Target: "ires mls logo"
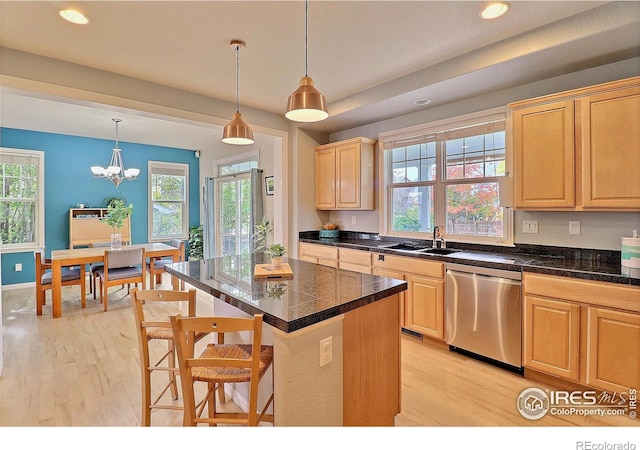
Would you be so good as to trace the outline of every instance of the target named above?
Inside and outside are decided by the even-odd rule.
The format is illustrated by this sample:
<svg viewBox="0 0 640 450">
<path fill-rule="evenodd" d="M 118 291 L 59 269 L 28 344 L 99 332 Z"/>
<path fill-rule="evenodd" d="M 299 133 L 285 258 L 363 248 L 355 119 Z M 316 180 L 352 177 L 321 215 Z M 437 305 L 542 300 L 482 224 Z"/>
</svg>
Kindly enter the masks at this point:
<svg viewBox="0 0 640 450">
<path fill-rule="evenodd" d="M 550 390 L 544 390 L 533 387 L 522 391 L 517 400 L 517 409 L 522 416 L 530 420 L 539 420 L 548 413 L 558 416 L 574 415 L 591 416 L 618 416 L 628 414 L 633 419 L 637 417 L 636 410 L 637 392 L 634 388 L 622 393 L 604 391 L 599 393 L 593 390 L 578 391 Z"/>
<path fill-rule="evenodd" d="M 546 415 L 550 406 L 550 401 L 546 392 L 538 388 L 528 388 L 522 391 L 517 400 L 517 406 L 518 410 L 522 416 L 530 420 L 538 420 Z"/>
</svg>

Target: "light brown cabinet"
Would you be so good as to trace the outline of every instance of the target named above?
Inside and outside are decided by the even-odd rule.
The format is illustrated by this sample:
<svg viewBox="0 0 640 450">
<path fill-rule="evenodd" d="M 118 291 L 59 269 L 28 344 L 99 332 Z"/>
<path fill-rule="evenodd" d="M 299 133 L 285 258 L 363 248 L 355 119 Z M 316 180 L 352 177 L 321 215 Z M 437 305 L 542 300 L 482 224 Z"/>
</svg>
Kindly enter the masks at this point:
<svg viewBox="0 0 640 450">
<path fill-rule="evenodd" d="M 640 77 L 627 79 L 510 104 L 512 112 L 512 133 L 514 156 L 515 207 L 521 209 L 546 210 L 640 210 L 640 183 L 634 182 L 640 174 Z"/>
<path fill-rule="evenodd" d="M 444 341 L 444 285 L 445 263 L 415 258 L 373 253 L 373 274 L 406 280 L 408 285 L 404 295 L 401 311 L 403 323 L 403 327 L 429 337 Z"/>
<path fill-rule="evenodd" d="M 590 307 L 588 311 L 587 335 L 588 361 L 586 377 L 586 383 L 590 385 L 601 389 L 620 392 L 629 387 L 640 388 L 640 314 Z"/>
<path fill-rule="evenodd" d="M 374 153 L 376 141 L 361 137 L 315 147 L 315 208 L 322 210 L 371 210 L 375 208 L 374 199 L 375 195 L 374 188 Z"/>
<path fill-rule="evenodd" d="M 600 389 L 619 392 L 640 386 L 640 287 L 546 275 L 525 273 L 523 277 L 524 303 L 524 367 Z"/>
<path fill-rule="evenodd" d="M 524 366 L 572 380 L 578 381 L 579 365 L 580 307 L 576 304 L 562 301 L 547 299 L 530 295 L 524 295 L 524 328 L 525 332 L 524 347 Z"/>
<path fill-rule="evenodd" d="M 114 231 L 103 219 L 109 211 L 105 208 L 71 208 L 69 212 L 69 248 L 84 246 L 95 243 L 111 241 L 111 235 Z M 126 217 L 123 227 L 120 230 L 122 243 L 131 243 L 131 236 L 130 217 Z"/>
<path fill-rule="evenodd" d="M 368 274 L 372 274 L 372 256 L 370 252 L 343 248 L 338 248 L 338 263 L 340 269 L 348 270 L 361 273 Z"/>
<path fill-rule="evenodd" d="M 304 261 L 316 264 L 337 268 L 338 266 L 338 248 L 330 246 L 305 243 L 299 243 L 299 258 Z"/>
</svg>

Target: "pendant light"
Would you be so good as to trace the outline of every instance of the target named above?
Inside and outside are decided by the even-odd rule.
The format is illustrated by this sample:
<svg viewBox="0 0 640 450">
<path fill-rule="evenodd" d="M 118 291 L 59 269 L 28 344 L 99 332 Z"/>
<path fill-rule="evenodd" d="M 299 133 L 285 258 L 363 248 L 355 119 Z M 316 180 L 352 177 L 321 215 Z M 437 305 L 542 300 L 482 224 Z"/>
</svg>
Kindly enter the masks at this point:
<svg viewBox="0 0 640 450">
<path fill-rule="evenodd" d="M 252 129 L 244 120 L 239 110 L 239 53 L 240 49 L 246 46 L 245 42 L 238 40 L 232 40 L 230 44 L 236 52 L 236 111 L 232 119 L 224 128 L 222 142 L 235 145 L 246 145 L 254 143 L 254 138 Z"/>
<path fill-rule="evenodd" d="M 305 76 L 301 78 L 299 88 L 289 97 L 288 101 L 287 112 L 284 116 L 292 121 L 301 122 L 317 122 L 326 119 L 328 115 L 325 98 L 314 86 L 312 78 L 308 76 L 308 1 L 305 1 Z"/>
<path fill-rule="evenodd" d="M 115 144 L 109 165 L 105 168 L 101 166 L 91 166 L 91 171 L 96 177 L 109 179 L 117 186 L 124 180 L 131 180 L 136 179 L 140 172 L 140 169 L 134 168 L 125 169 L 118 141 L 118 125 L 122 120 L 118 118 L 113 118 L 112 121 L 116 124 Z"/>
</svg>

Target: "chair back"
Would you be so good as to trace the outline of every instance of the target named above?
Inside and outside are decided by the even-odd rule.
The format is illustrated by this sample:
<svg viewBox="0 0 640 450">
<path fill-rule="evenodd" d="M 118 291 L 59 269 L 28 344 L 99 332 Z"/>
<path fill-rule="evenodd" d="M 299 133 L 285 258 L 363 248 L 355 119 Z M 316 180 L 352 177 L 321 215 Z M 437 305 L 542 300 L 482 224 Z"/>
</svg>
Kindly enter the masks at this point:
<svg viewBox="0 0 640 450">
<path fill-rule="evenodd" d="M 135 249 L 105 250 L 105 268 L 111 269 L 116 268 L 120 268 L 140 265 L 144 266 L 145 261 L 144 248 L 139 248 Z"/>
<path fill-rule="evenodd" d="M 43 276 L 48 269 L 51 269 L 51 264 L 46 260 L 43 248 L 38 250 L 34 251 L 35 267 L 35 275 L 36 287 L 40 287 L 43 280 Z"/>
<path fill-rule="evenodd" d="M 249 423 L 256 423 L 258 418 L 257 405 L 257 390 L 261 375 L 261 347 L 263 315 L 258 313 L 252 318 L 218 317 L 183 317 L 182 315 L 170 316 L 178 359 L 181 379 L 185 412 L 184 425 L 192 426 L 198 423 L 208 423 L 208 419 L 200 419 L 196 417 L 196 403 L 194 391 L 194 381 L 198 381 L 198 374 L 213 368 L 224 369 L 220 374 L 229 374 L 228 380 L 222 375 L 216 382 L 231 382 L 242 373 L 250 377 Z M 245 353 L 239 352 L 237 356 L 226 354 L 220 356 L 194 357 L 194 340 L 189 337 L 201 333 L 219 333 L 248 332 L 253 334 L 251 352 L 249 359 Z"/>
<path fill-rule="evenodd" d="M 173 262 L 180 262 L 184 261 L 185 255 L 185 244 L 183 240 L 177 239 L 172 239 L 170 245 L 179 249 L 179 260 Z"/>
<path fill-rule="evenodd" d="M 193 318 L 196 314 L 196 292 L 194 288 L 187 291 L 163 290 L 140 290 L 133 288 L 130 292 L 138 334 L 140 348 L 146 347 L 148 340 L 147 328 L 152 327 L 156 327 L 172 329 L 169 313 L 164 321 L 154 317 L 154 321 L 148 321 L 145 315 L 145 310 L 154 308 L 154 304 L 161 302 L 166 303 L 173 303 L 188 302 L 188 315 Z"/>
</svg>

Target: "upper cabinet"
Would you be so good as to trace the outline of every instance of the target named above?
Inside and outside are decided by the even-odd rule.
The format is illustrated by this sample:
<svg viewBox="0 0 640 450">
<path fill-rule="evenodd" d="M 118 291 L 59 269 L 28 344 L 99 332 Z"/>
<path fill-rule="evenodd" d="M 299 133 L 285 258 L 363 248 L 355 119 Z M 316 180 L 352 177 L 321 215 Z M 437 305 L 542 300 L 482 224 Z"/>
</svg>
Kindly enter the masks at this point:
<svg viewBox="0 0 640 450">
<path fill-rule="evenodd" d="M 627 79 L 510 104 L 512 112 L 512 132 L 514 155 L 515 207 L 521 209 L 544 210 L 640 210 L 640 204 L 640 139 L 640 77 Z"/>
<path fill-rule="evenodd" d="M 361 137 L 315 147 L 315 208 L 322 210 L 371 210 L 375 208 L 374 200 L 375 196 L 374 187 L 374 160 L 375 146 L 377 141 Z"/>
</svg>

